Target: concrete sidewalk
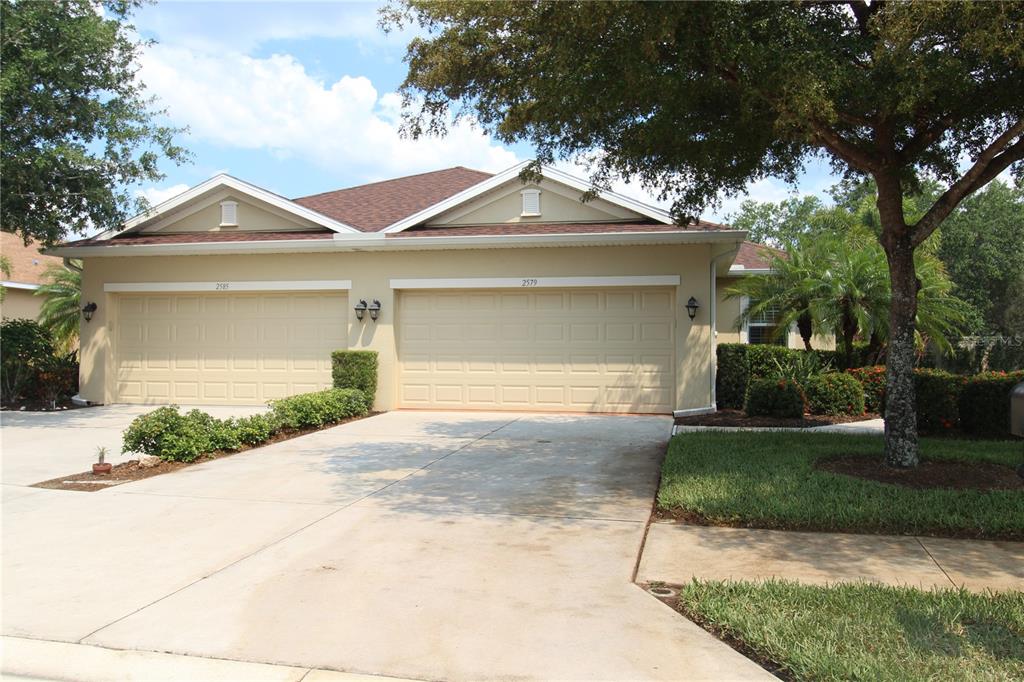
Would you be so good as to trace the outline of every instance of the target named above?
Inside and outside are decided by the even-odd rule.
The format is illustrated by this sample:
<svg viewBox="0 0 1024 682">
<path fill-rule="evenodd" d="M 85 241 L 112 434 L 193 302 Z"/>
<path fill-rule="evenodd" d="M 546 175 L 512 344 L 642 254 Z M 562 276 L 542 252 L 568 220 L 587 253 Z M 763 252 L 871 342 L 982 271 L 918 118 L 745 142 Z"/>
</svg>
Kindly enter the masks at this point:
<svg viewBox="0 0 1024 682">
<path fill-rule="evenodd" d="M 688 583 L 693 578 L 711 580 L 760 580 L 770 578 L 788 579 L 813 584 L 865 581 L 927 589 L 961 587 L 974 591 L 1024 590 L 1024 542 L 962 540 L 909 536 L 884 536 L 706 527 L 659 521 L 650 527 L 636 580 L 640 583 L 659 581 L 674 584 Z"/>
</svg>

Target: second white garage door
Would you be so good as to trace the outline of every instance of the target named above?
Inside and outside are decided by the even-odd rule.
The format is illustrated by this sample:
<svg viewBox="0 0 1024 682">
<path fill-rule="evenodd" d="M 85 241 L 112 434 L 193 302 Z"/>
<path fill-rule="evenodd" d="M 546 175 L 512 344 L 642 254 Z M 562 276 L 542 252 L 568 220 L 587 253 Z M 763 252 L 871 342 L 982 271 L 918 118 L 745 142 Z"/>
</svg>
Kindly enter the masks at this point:
<svg viewBox="0 0 1024 682">
<path fill-rule="evenodd" d="M 519 409 L 524 410 L 659 413 L 672 412 L 674 399 L 674 290 L 665 288 L 625 289 L 594 289 L 407 291 L 400 293 L 398 314 L 399 398 L 401 406 L 415 408 Z"/>
<path fill-rule="evenodd" d="M 218 294 L 118 294 L 118 316 L 114 358 L 118 402 L 135 403 L 224 404 L 260 404 L 267 400 L 331 387 L 331 351 L 345 348 L 347 324 L 347 297 L 344 292 L 304 293 Z"/>
</svg>

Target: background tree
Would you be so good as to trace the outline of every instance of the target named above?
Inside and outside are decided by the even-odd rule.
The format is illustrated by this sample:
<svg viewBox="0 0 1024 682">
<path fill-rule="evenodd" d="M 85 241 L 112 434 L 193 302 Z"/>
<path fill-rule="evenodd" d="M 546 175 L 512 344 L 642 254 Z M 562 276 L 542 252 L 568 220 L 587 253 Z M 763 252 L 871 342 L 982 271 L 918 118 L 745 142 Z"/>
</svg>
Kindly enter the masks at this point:
<svg viewBox="0 0 1024 682">
<path fill-rule="evenodd" d="M 840 173 L 874 180 L 891 285 L 885 448 L 887 464 L 904 467 L 918 464 L 913 365 L 918 282 L 913 253 L 964 199 L 1024 157 L 1024 3 L 918 2 L 783 3 L 779 2 L 688 3 L 476 2 L 469 0 L 406 0 L 385 10 L 384 26 L 415 22 L 427 33 L 408 45 L 408 75 L 401 88 L 408 110 L 405 130 L 413 136 L 446 130 L 454 117 L 470 114 L 500 140 L 533 142 L 539 162 L 592 153 L 592 181 L 600 187 L 616 175 L 634 177 L 672 200 L 679 219 L 695 215 L 723 194 L 738 194 L 751 182 L 771 175 L 795 181 L 809 156 L 826 154 Z M 909 220 L 903 209 L 904 196 L 915 193 L 923 176 L 934 177 L 943 190 L 920 218 Z"/>
<path fill-rule="evenodd" d="M 738 211 L 726 218 L 732 228 L 748 231 L 748 239 L 757 243 L 780 247 L 794 243 L 802 237 L 812 233 L 815 227 L 814 217 L 826 208 L 821 200 L 811 195 L 791 197 L 777 203 L 748 200 L 743 201 Z"/>
<path fill-rule="evenodd" d="M 81 272 L 57 264 L 48 268 L 44 275 L 46 281 L 36 290 L 35 295 L 44 297 L 38 318 L 39 324 L 48 331 L 59 350 L 66 353 L 74 349 L 77 344 L 79 333 L 81 283 Z"/>
<path fill-rule="evenodd" d="M 162 156 L 179 163 L 185 158 L 184 150 L 171 141 L 176 130 L 153 122 L 161 114 L 144 95 L 143 85 L 136 77 L 136 60 L 141 46 L 127 22 L 138 1 L 110 0 L 100 3 L 89 0 L 2 0 L 0 30 L 0 170 L 3 180 L 0 208 L 4 230 L 16 231 L 47 246 L 72 231 L 78 232 L 115 225 L 142 203 L 131 195 L 128 185 L 162 179 L 157 165 Z"/>
<path fill-rule="evenodd" d="M 5 280 L 9 278 L 12 270 L 10 260 L 6 255 L 0 254 L 0 274 L 2 274 Z M 6 288 L 0 286 L 0 303 L 4 300 L 6 292 Z"/>
</svg>

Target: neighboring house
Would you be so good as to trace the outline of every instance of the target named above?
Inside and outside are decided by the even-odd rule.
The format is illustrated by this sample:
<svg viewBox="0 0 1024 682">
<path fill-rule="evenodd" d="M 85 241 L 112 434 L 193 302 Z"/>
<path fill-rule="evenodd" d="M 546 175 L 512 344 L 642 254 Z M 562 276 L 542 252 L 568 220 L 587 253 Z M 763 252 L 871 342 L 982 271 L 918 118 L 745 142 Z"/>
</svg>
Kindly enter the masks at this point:
<svg viewBox="0 0 1024 682">
<path fill-rule="evenodd" d="M 1 285 L 4 291 L 3 300 L 0 304 L 0 313 L 3 319 L 16 318 L 37 319 L 43 300 L 34 294 L 45 281 L 44 274 L 51 265 L 61 265 L 62 259 L 54 256 L 41 254 L 38 246 L 32 242 L 26 247 L 21 236 L 7 232 L 0 232 L 0 252 L 10 261 L 11 269 L 10 275 L 3 272 Z"/>
<path fill-rule="evenodd" d="M 542 182 L 522 184 L 519 165 L 495 176 L 459 167 L 289 200 L 232 177 L 219 175 L 133 219 L 121 229 L 53 248 L 52 253 L 84 260 L 83 305 L 96 304 L 90 321 L 81 324 L 81 397 L 94 402 L 250 404 L 331 385 L 330 352 L 337 349 L 371 349 L 379 353 L 380 371 L 376 409 L 429 408 L 657 413 L 714 409 L 715 278 L 726 277 L 745 233 L 707 222 L 680 227 L 663 211 L 608 191 L 582 203 L 588 182 L 545 167 Z M 686 306 L 692 297 L 698 305 L 692 320 Z"/>
<path fill-rule="evenodd" d="M 745 321 L 740 321 L 740 313 L 749 306 L 750 302 L 746 297 L 728 297 L 725 291 L 743 277 L 771 274 L 771 253 L 785 254 L 778 249 L 744 240 L 726 276 L 718 277 L 717 288 L 717 330 L 716 339 L 719 343 L 776 344 L 792 348 L 804 348 L 803 340 L 794 324 L 785 335 L 779 337 L 774 334 L 778 324 L 779 311 L 772 311 Z M 831 349 L 835 348 L 834 335 L 814 336 L 812 343 L 816 349 Z"/>
</svg>

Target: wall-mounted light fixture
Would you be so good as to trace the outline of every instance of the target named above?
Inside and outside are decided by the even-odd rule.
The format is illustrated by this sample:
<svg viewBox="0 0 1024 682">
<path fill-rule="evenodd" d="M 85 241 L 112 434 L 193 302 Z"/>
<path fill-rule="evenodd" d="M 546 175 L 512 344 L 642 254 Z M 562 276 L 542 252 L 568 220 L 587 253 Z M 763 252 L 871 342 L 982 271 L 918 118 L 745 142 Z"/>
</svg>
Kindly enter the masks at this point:
<svg viewBox="0 0 1024 682">
<path fill-rule="evenodd" d="M 695 298 L 691 296 L 688 301 L 685 307 L 686 307 L 690 321 L 694 320 L 698 310 L 700 306 L 698 302 Z"/>
<path fill-rule="evenodd" d="M 98 308 L 97 304 L 94 302 L 88 302 L 82 309 L 82 314 L 86 322 L 89 322 Z"/>
<path fill-rule="evenodd" d="M 368 307 L 367 303 L 365 299 L 360 299 L 358 303 L 354 307 L 355 314 L 358 320 L 363 320 L 366 310 L 367 312 Z"/>
<path fill-rule="evenodd" d="M 380 301 L 375 298 L 368 307 L 368 309 L 371 320 L 377 321 L 382 307 Z"/>
</svg>

